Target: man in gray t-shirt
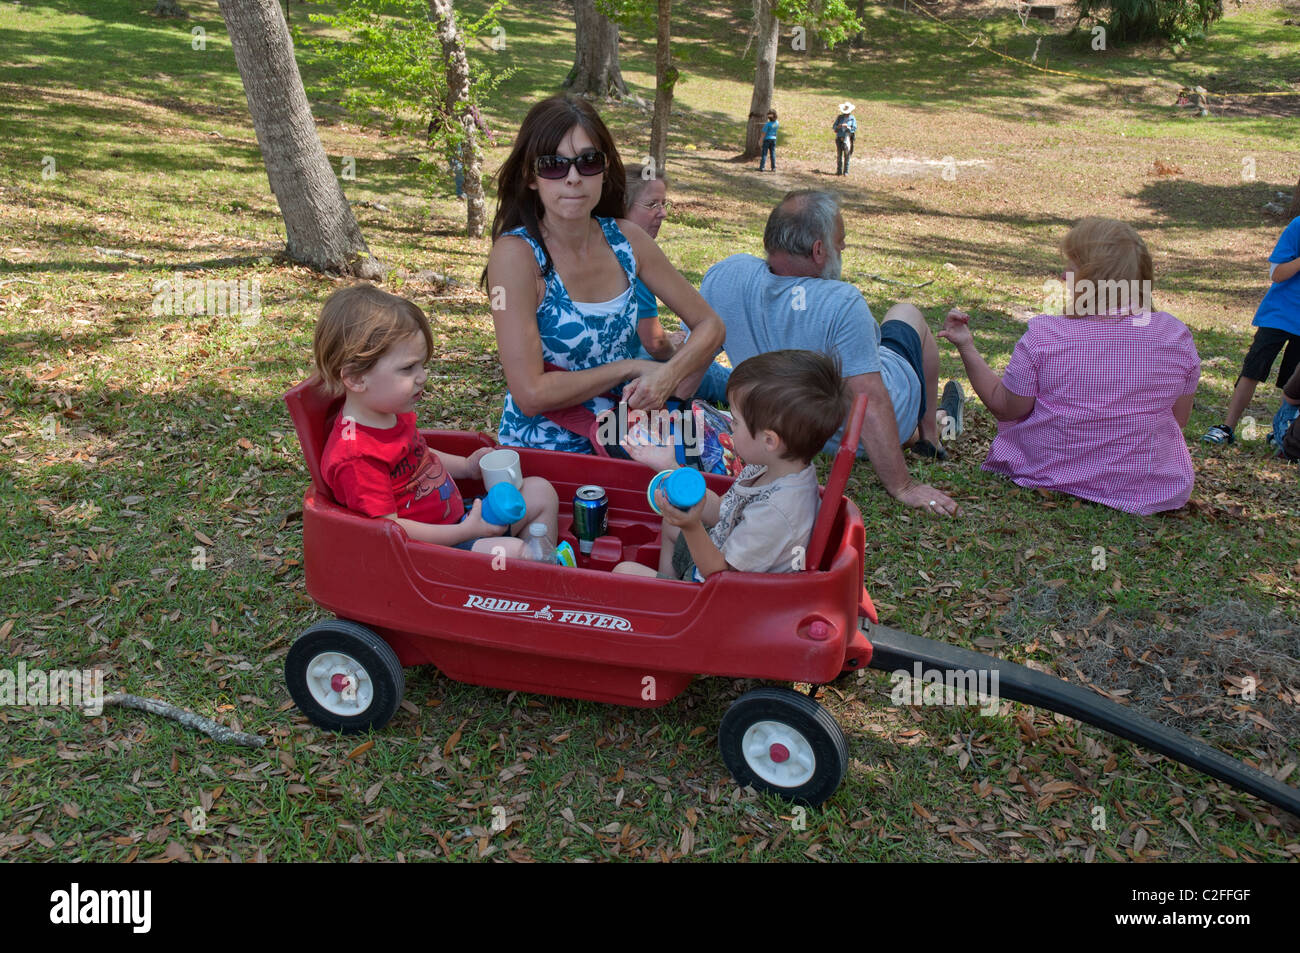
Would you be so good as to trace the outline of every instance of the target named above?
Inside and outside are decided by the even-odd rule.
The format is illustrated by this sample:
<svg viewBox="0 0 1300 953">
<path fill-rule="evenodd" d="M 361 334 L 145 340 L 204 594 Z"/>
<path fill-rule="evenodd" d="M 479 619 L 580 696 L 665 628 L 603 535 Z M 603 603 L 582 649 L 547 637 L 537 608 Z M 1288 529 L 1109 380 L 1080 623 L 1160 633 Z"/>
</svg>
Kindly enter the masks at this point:
<svg viewBox="0 0 1300 953">
<path fill-rule="evenodd" d="M 901 448 L 918 440 L 939 447 L 938 428 L 935 418 L 938 362 L 938 349 L 920 311 L 910 304 L 897 304 L 888 311 L 883 325 L 877 324 L 859 290 L 840 279 L 840 253 L 845 246 L 845 228 L 837 197 L 827 192 L 807 190 L 789 193 L 770 216 L 764 233 L 767 261 L 745 254 L 733 255 L 710 268 L 701 285 L 701 294 L 726 324 L 726 351 L 733 367 L 755 354 L 784 349 L 809 349 L 837 356 L 850 391 L 869 396 L 859 455 L 865 451 L 889 493 L 902 502 L 937 514 L 956 515 L 959 506 L 944 493 L 910 478 Z M 825 448 L 832 453 L 838 446 L 839 433 Z"/>
</svg>

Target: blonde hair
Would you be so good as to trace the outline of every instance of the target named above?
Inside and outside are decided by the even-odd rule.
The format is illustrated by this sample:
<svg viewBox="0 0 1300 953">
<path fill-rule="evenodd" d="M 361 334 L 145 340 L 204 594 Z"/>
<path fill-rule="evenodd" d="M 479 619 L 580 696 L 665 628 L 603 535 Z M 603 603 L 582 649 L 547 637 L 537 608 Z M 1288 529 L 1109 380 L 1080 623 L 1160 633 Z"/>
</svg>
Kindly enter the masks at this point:
<svg viewBox="0 0 1300 953">
<path fill-rule="evenodd" d="M 343 373 L 362 374 L 370 370 L 393 344 L 413 334 L 420 334 L 425 341 L 426 360 L 432 355 L 433 345 L 431 329 L 422 308 L 407 299 L 383 291 L 371 284 L 361 283 L 335 291 L 324 303 L 314 334 L 313 353 L 321 388 L 331 396 L 344 392 Z"/>
<path fill-rule="evenodd" d="M 1150 253 L 1144 241 L 1132 227 L 1118 220 L 1096 217 L 1087 217 L 1077 222 L 1062 241 L 1060 247 L 1061 253 L 1076 266 L 1075 281 L 1135 281 L 1150 282 L 1153 278 L 1153 266 Z"/>
</svg>

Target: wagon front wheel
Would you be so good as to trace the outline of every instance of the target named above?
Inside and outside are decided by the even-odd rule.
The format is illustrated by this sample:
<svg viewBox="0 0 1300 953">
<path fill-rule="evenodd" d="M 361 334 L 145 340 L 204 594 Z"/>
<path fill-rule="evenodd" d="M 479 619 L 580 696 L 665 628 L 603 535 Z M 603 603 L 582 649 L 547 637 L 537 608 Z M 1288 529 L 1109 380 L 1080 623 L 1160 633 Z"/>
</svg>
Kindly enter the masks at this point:
<svg viewBox="0 0 1300 953">
<path fill-rule="evenodd" d="M 381 638 L 365 626 L 343 619 L 321 621 L 304 632 L 294 643 L 286 656 L 285 679 L 291 696 L 301 711 L 317 726 L 348 733 L 381 728 L 391 719 L 401 701 L 404 690 L 404 672 L 393 649 Z"/>
<path fill-rule="evenodd" d="M 719 730 L 719 744 L 724 761 L 737 783 L 775 794 L 791 801 L 815 807 L 827 800 L 840 785 L 848 765 L 847 741 L 839 725 L 821 705 L 800 693 L 785 688 L 765 687 L 748 692 L 733 703 L 722 720 Z"/>
</svg>

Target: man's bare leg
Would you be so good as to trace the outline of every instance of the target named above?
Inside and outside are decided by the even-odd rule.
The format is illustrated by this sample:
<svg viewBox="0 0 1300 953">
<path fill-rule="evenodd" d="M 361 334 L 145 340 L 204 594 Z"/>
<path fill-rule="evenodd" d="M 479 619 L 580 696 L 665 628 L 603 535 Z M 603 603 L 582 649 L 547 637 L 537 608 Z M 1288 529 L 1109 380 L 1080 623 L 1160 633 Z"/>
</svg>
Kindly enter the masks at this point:
<svg viewBox="0 0 1300 953">
<path fill-rule="evenodd" d="M 900 320 L 912 327 L 920 338 L 922 353 L 923 377 L 921 383 L 925 393 L 927 410 L 920 421 L 921 439 L 927 440 L 936 447 L 940 446 L 939 431 L 935 413 L 938 407 L 938 387 L 939 353 L 937 344 L 920 310 L 910 303 L 900 302 L 891 307 L 885 315 L 883 323 L 892 320 Z"/>
</svg>

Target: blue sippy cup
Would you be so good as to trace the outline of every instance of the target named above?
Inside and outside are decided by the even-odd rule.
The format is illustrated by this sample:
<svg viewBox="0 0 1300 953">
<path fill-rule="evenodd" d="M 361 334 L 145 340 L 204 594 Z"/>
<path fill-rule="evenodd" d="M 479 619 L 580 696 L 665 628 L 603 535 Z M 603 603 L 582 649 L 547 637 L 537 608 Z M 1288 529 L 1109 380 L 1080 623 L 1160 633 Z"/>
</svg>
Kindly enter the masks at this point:
<svg viewBox="0 0 1300 953">
<path fill-rule="evenodd" d="M 699 471 L 689 466 L 658 472 L 648 486 L 647 497 L 651 507 L 656 513 L 662 513 L 655 501 L 656 491 L 662 486 L 671 504 L 680 510 L 688 510 L 700 502 L 706 492 L 705 480 Z"/>
<path fill-rule="evenodd" d="M 484 521 L 493 525 L 508 527 L 522 518 L 526 511 L 526 504 L 520 492 L 509 482 L 501 482 L 492 487 L 482 501 L 481 515 Z"/>
</svg>

